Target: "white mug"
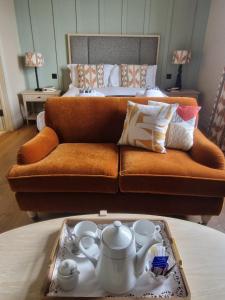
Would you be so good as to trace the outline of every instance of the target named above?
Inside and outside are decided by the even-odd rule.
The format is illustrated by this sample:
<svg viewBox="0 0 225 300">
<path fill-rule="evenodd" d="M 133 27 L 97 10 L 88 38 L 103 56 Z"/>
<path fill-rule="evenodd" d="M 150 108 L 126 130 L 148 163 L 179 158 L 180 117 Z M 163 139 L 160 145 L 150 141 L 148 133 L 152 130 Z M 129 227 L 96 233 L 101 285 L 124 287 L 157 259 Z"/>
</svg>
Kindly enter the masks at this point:
<svg viewBox="0 0 225 300">
<path fill-rule="evenodd" d="M 96 238 L 99 237 L 99 230 L 97 226 L 94 222 L 90 221 L 82 221 L 78 223 L 77 223 L 74 228 L 72 233 L 73 237 L 73 247 L 74 247 L 73 251 L 75 252 L 79 252 L 79 242 L 82 235 L 87 232 L 92 232 Z M 82 243 L 83 247 L 87 249 L 92 246 L 94 242 L 92 238 L 84 237 L 86 238 L 82 238 Z"/>
<path fill-rule="evenodd" d="M 162 240 L 162 238 L 160 234 L 159 233 L 160 229 L 161 229 L 159 225 L 156 225 L 152 222 L 148 220 L 137 220 L 137 221 L 133 223 L 133 227 L 132 227 L 134 231 L 135 237 L 136 242 L 141 246 L 143 246 L 149 238 L 150 237 L 159 241 L 160 243 Z"/>
</svg>

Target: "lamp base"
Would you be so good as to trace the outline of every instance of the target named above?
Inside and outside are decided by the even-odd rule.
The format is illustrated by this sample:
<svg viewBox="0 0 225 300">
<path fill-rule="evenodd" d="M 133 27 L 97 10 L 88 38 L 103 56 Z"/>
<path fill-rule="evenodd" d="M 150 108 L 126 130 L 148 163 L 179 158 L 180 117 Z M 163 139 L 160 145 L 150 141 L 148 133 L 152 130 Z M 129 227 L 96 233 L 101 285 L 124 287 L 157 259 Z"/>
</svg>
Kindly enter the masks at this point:
<svg viewBox="0 0 225 300">
<path fill-rule="evenodd" d="M 178 68 L 178 73 L 177 75 L 175 87 L 178 89 L 176 90 L 181 90 L 182 88 L 182 64 L 180 64 Z"/>
<path fill-rule="evenodd" d="M 36 87 L 35 91 L 42 91 L 43 89 L 39 87 L 39 82 L 38 78 L 37 67 L 35 67 L 35 74 L 36 78 L 37 88 Z"/>
</svg>

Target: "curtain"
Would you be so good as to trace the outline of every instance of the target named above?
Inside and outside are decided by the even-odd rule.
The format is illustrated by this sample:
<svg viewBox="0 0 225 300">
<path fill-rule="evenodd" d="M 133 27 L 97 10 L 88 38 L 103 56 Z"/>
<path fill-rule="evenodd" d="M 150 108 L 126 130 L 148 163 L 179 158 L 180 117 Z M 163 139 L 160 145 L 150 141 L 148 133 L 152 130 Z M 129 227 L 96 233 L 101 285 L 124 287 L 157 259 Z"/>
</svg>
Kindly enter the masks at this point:
<svg viewBox="0 0 225 300">
<path fill-rule="evenodd" d="M 208 132 L 210 139 L 218 145 L 225 154 L 225 68 L 224 68 L 219 85 L 212 114 L 210 124 L 208 131 Z"/>
</svg>

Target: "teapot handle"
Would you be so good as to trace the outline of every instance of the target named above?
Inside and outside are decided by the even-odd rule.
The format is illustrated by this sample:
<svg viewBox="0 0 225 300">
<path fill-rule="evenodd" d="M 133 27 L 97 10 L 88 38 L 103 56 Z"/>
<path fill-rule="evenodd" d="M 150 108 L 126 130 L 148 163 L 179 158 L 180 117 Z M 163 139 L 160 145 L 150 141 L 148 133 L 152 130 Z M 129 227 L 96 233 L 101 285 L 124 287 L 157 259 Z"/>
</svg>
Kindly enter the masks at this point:
<svg viewBox="0 0 225 300">
<path fill-rule="evenodd" d="M 94 267 L 96 267 L 97 263 L 98 260 L 92 255 L 89 252 L 87 248 L 86 250 L 82 244 L 82 239 L 85 237 L 92 238 L 99 248 L 99 246 L 100 240 L 98 236 L 92 232 L 90 231 L 86 231 L 88 232 L 84 232 L 81 236 L 79 240 L 79 248 L 82 253 L 93 263 Z"/>
</svg>

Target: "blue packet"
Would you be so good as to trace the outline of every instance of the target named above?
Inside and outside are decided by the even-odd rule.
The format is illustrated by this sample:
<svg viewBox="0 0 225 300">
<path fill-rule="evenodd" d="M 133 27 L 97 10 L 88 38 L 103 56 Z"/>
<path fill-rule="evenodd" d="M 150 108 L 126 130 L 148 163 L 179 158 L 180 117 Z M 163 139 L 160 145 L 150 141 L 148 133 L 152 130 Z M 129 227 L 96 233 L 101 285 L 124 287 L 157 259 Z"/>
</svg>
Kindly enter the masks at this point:
<svg viewBox="0 0 225 300">
<path fill-rule="evenodd" d="M 170 256 L 155 256 L 152 263 L 152 267 L 158 267 L 164 269 L 168 264 L 167 265 L 168 257 Z"/>
</svg>

